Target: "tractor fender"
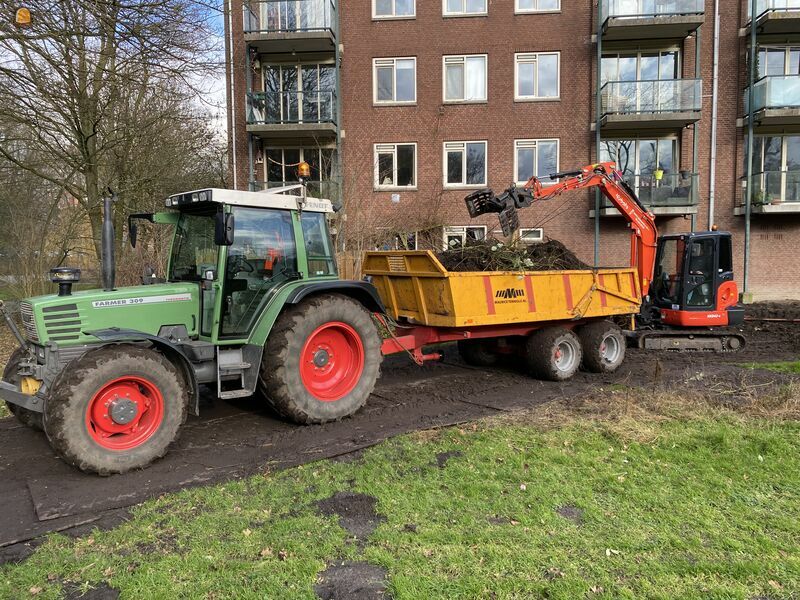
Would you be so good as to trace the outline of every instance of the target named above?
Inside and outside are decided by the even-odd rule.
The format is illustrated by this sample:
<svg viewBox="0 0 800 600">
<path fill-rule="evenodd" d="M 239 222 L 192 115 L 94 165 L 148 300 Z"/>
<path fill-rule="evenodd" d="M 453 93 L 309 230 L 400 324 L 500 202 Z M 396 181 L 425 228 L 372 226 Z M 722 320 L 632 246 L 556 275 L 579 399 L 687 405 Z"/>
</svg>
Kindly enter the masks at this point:
<svg viewBox="0 0 800 600">
<path fill-rule="evenodd" d="M 385 307 L 376 289 L 372 284 L 365 281 L 345 280 L 335 280 L 331 281 L 322 281 L 301 286 L 293 290 L 286 299 L 286 304 L 298 304 L 306 298 L 324 293 L 338 293 L 350 297 L 359 302 L 369 311 L 375 313 L 385 313 Z"/>
<path fill-rule="evenodd" d="M 165 356 L 172 364 L 176 366 L 183 375 L 187 383 L 190 395 L 188 408 L 194 416 L 199 416 L 199 386 L 190 360 L 179 347 L 162 337 L 133 329 L 109 328 L 100 330 L 87 331 L 86 334 L 91 335 L 106 343 L 138 342 L 147 341 L 153 344 L 155 348 Z"/>
</svg>

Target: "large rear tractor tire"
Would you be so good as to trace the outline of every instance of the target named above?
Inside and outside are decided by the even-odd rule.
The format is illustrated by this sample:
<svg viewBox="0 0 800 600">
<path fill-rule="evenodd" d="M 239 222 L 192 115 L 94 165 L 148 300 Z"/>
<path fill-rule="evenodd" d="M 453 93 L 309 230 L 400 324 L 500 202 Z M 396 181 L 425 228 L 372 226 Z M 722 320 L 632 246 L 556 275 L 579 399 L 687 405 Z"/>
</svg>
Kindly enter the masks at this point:
<svg viewBox="0 0 800 600">
<path fill-rule="evenodd" d="M 616 324 L 606 320 L 590 323 L 580 328 L 578 332 L 583 351 L 583 367 L 590 372 L 601 373 L 611 373 L 617 370 L 624 361 L 626 349 L 626 340 L 620 329 Z"/>
<path fill-rule="evenodd" d="M 42 413 L 33 411 L 7 402 L 7 406 L 9 410 L 17 419 L 22 424 L 39 431 L 43 431 L 43 418 Z M 24 348 L 17 348 L 10 357 L 4 369 L 2 379 L 7 382 L 15 385 L 19 385 L 18 366 L 25 354 Z"/>
<path fill-rule="evenodd" d="M 458 350 L 461 357 L 468 365 L 479 367 L 491 367 L 496 365 L 499 360 L 498 354 L 492 351 L 490 344 L 486 340 L 479 339 L 475 340 L 462 340 L 458 341 Z"/>
<path fill-rule="evenodd" d="M 315 424 L 338 420 L 353 414 L 364 405 L 376 382 L 382 357 L 378 333 L 369 313 L 361 304 L 345 296 L 332 294 L 313 298 L 296 307 L 289 308 L 278 319 L 266 343 L 258 387 L 279 415 L 300 424 Z"/>
<path fill-rule="evenodd" d="M 554 381 L 563 381 L 572 377 L 580 367 L 582 355 L 580 340 L 572 330 L 561 327 L 548 327 L 535 332 L 528 339 L 526 345 L 526 363 L 530 374 L 539 379 Z"/>
<path fill-rule="evenodd" d="M 180 427 L 186 420 L 188 396 L 187 385 L 181 373 L 160 353 L 152 349 L 129 345 L 114 345 L 92 350 L 71 362 L 53 383 L 45 408 L 45 430 L 53 448 L 67 462 L 84 471 L 107 475 L 143 468 L 166 453 L 171 443 L 177 439 Z"/>
</svg>

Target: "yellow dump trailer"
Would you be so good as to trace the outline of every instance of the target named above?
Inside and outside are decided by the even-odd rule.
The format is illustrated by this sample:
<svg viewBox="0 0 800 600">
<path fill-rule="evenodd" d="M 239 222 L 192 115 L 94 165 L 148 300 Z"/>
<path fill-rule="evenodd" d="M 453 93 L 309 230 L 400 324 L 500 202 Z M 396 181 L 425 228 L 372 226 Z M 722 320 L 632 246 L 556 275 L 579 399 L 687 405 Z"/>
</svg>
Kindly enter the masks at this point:
<svg viewBox="0 0 800 600">
<path fill-rule="evenodd" d="M 473 327 L 533 323 L 548 321 L 576 321 L 637 313 L 642 303 L 636 270 L 632 268 L 605 268 L 593 270 L 512 272 L 448 272 L 431 251 L 386 251 L 366 253 L 363 272 L 371 277 L 389 313 L 395 320 L 437 327 Z"/>
</svg>

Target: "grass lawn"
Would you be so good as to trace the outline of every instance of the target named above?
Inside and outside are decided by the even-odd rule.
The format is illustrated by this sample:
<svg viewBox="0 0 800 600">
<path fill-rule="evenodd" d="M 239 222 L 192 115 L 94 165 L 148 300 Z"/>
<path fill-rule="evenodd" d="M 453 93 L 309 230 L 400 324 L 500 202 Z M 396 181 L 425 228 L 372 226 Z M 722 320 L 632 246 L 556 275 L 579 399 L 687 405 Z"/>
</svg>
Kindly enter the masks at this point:
<svg viewBox="0 0 800 600">
<path fill-rule="evenodd" d="M 725 410 L 706 411 L 677 406 L 630 406 L 638 392 L 612 392 L 609 406 L 626 406 L 610 415 L 551 408 L 484 421 L 471 426 L 405 436 L 378 445 L 350 463 L 326 461 L 223 485 L 184 491 L 137 506 L 127 524 L 78 539 L 53 534 L 25 563 L 0 567 L 0 598 L 52 597 L 106 583 L 122 592 L 122 598 L 178 597 L 313 598 L 318 574 L 336 559 L 364 561 L 387 569 L 387 593 L 396 598 L 797 598 L 800 590 L 800 423 L 795 419 L 746 416 Z M 321 515 L 316 503 L 344 490 L 373 496 L 382 519 L 364 543 L 356 543 L 333 516 Z"/>
<path fill-rule="evenodd" d="M 746 365 L 748 368 L 755 369 L 764 369 L 783 373 L 800 374 L 800 361 L 792 361 L 790 362 L 753 363 Z"/>
</svg>

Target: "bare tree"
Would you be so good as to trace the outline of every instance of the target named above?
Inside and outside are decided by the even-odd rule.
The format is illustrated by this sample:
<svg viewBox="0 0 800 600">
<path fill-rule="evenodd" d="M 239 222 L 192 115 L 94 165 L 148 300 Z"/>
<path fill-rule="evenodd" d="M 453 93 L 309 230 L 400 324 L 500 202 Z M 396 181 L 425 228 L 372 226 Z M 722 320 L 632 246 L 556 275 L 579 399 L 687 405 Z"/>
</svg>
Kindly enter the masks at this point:
<svg viewBox="0 0 800 600">
<path fill-rule="evenodd" d="M 164 127 L 189 124 L 196 117 L 190 104 L 205 77 L 217 68 L 214 45 L 219 38 L 212 30 L 213 9 L 192 0 L 29 0 L 33 24 L 24 30 L 13 27 L 13 9 L 9 3 L 0 8 L 0 120 L 14 126 L 0 133 L 0 157 L 58 187 L 78 202 L 88 217 L 96 254 L 100 256 L 101 197 L 106 186 L 131 188 L 130 158 L 163 137 Z"/>
</svg>

